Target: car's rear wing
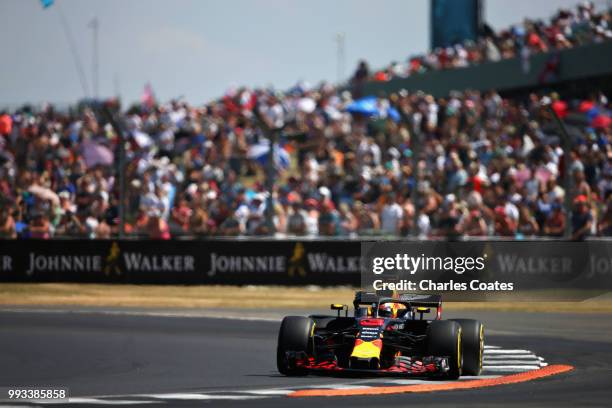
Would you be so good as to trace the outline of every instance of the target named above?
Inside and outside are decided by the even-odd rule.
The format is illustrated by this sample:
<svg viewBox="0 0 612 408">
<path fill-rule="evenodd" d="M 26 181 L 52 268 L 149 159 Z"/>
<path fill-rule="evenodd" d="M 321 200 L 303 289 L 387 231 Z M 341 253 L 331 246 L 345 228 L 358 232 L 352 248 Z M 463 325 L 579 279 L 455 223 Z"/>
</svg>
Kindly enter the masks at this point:
<svg viewBox="0 0 612 408">
<path fill-rule="evenodd" d="M 402 301 L 409 301 L 413 306 L 436 307 L 441 304 L 442 300 L 441 295 L 433 294 L 401 294 L 398 298 Z"/>
</svg>

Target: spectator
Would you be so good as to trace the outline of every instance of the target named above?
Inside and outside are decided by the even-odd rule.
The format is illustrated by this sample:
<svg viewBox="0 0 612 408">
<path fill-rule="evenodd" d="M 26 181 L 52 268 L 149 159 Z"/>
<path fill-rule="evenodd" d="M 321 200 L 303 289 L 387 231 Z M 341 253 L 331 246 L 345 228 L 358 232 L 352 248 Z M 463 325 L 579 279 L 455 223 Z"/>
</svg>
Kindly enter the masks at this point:
<svg viewBox="0 0 612 408">
<path fill-rule="evenodd" d="M 69 210 L 62 214 L 61 218 L 56 226 L 55 233 L 56 236 L 76 237 L 84 235 L 85 227 L 81 223 L 77 217 Z"/>
<path fill-rule="evenodd" d="M 608 198 L 604 213 L 602 217 L 598 227 L 598 231 L 599 235 L 608 237 L 612 236 L 612 196 Z"/>
<path fill-rule="evenodd" d="M 456 196 L 453 194 L 449 194 L 445 197 L 439 212 L 437 235 L 441 236 L 445 236 L 453 239 L 459 236 L 460 232 L 460 228 L 461 214 L 456 201 Z"/>
<path fill-rule="evenodd" d="M 287 227 L 287 233 L 291 235 L 304 236 L 307 232 L 306 219 L 307 215 L 303 209 L 300 202 L 296 200 L 291 203 L 291 212 L 288 218 Z"/>
<path fill-rule="evenodd" d="M 358 222 L 356 218 L 352 213 L 347 203 L 341 203 L 339 207 L 340 229 L 340 235 L 351 235 L 357 231 L 358 227 Z"/>
<path fill-rule="evenodd" d="M 385 201 L 380 215 L 381 223 L 381 229 L 383 233 L 391 235 L 396 235 L 400 233 L 400 229 L 403 218 L 403 208 L 397 203 L 396 194 L 394 193 L 388 193 L 385 198 Z"/>
<path fill-rule="evenodd" d="M 374 232 L 379 230 L 380 226 L 380 221 L 378 216 L 375 211 L 371 211 L 364 206 L 362 202 L 358 201 L 354 205 L 353 210 L 353 214 L 357 222 L 358 228 L 358 233 L 363 234 L 371 234 Z"/>
<path fill-rule="evenodd" d="M 543 231 L 545 235 L 553 237 L 562 237 L 564 233 L 565 229 L 566 218 L 563 212 L 561 204 L 554 202 L 551 207 L 551 213 L 546 219 Z"/>
<path fill-rule="evenodd" d="M 17 237 L 15 221 L 13 217 L 10 213 L 8 206 L 2 206 L 0 209 L 0 239 L 13 239 Z"/>
<path fill-rule="evenodd" d="M 37 212 L 33 214 L 32 218 L 29 224 L 29 237 L 37 239 L 48 239 L 51 237 L 51 233 L 50 226 L 48 218 L 45 214 Z"/>
<path fill-rule="evenodd" d="M 315 236 L 319 234 L 319 212 L 317 209 L 318 204 L 316 200 L 311 197 L 304 202 L 305 206 L 306 214 L 306 228 L 308 235 Z"/>
<path fill-rule="evenodd" d="M 576 240 L 581 241 L 591 234 L 593 219 L 588 203 L 588 198 L 583 195 L 579 195 L 574 201 L 574 209 L 571 220 L 572 224 L 572 240 Z"/>
<path fill-rule="evenodd" d="M 525 237 L 531 237 L 536 236 L 539 232 L 539 226 L 535 218 L 531 213 L 529 207 L 523 204 L 519 208 L 519 216 L 517 230 L 518 233 Z"/>
<path fill-rule="evenodd" d="M 152 210 L 149 216 L 147 226 L 148 237 L 151 239 L 160 240 L 166 240 L 170 239 L 170 236 L 168 224 L 163 219 L 158 211 Z"/>
<path fill-rule="evenodd" d="M 319 234 L 325 236 L 335 236 L 339 234 L 340 228 L 340 219 L 337 211 L 335 210 L 333 202 L 329 201 L 324 201 L 321 206 L 321 211 L 319 215 L 318 228 Z"/>
<path fill-rule="evenodd" d="M 470 211 L 463 224 L 461 228 L 463 233 L 468 236 L 487 236 L 487 225 L 484 219 L 483 219 L 481 211 L 479 209 L 475 209 Z"/>
</svg>

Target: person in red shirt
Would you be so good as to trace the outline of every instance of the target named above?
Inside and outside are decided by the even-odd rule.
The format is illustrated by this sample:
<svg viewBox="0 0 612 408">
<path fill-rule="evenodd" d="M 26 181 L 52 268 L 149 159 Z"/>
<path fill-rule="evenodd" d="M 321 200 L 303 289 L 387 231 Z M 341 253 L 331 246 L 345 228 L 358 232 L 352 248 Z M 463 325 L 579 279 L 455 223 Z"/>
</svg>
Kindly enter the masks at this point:
<svg viewBox="0 0 612 408">
<path fill-rule="evenodd" d="M 152 211 L 149 217 L 147 228 L 150 239 L 161 240 L 169 240 L 171 237 L 168 224 L 163 218 L 161 218 L 157 212 Z"/>
<path fill-rule="evenodd" d="M 5 136 L 7 136 L 12 133 L 12 117 L 5 112 L 1 112 L 3 113 L 0 113 L 0 135 Z"/>
</svg>

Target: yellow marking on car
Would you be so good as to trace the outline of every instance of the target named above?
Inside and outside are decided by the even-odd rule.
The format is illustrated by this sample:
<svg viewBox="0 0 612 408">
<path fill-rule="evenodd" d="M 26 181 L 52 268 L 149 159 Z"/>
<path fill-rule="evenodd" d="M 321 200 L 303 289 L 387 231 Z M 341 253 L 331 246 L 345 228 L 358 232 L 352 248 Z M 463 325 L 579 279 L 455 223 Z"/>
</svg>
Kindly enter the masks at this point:
<svg viewBox="0 0 612 408">
<path fill-rule="evenodd" d="M 381 351 L 381 340 L 367 341 L 362 341 L 358 340 L 355 345 L 353 350 L 350 357 L 369 359 L 370 358 L 379 358 Z"/>
</svg>

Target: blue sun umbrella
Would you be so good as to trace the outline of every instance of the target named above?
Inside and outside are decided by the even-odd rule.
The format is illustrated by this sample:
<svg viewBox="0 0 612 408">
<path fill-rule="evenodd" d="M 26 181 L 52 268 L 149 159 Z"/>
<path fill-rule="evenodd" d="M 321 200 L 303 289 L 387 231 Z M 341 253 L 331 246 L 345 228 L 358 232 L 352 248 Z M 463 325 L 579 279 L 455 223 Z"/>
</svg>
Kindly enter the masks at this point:
<svg viewBox="0 0 612 408">
<path fill-rule="evenodd" d="M 369 96 L 357 100 L 347 106 L 346 109 L 349 113 L 356 114 L 361 114 L 365 116 L 372 117 L 384 117 L 385 115 L 389 117 L 396 122 L 400 121 L 400 116 L 398 111 L 393 107 L 388 107 L 386 112 L 381 111 L 381 108 L 377 102 L 377 98 L 373 96 Z"/>
</svg>

